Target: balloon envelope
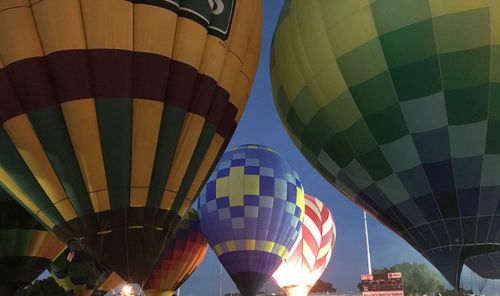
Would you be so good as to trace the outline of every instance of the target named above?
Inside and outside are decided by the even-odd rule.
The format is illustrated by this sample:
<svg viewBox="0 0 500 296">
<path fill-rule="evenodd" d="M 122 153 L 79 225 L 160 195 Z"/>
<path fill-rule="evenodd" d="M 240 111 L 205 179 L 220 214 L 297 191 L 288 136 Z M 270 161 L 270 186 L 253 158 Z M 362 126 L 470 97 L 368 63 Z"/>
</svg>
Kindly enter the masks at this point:
<svg viewBox="0 0 500 296">
<path fill-rule="evenodd" d="M 500 147 L 499 143 L 500 113 L 499 109 L 500 87 L 499 31 L 496 20 L 500 18 L 499 4 L 495 1 L 359 0 L 321 1 L 287 0 L 275 32 L 271 55 L 271 73 L 275 102 L 282 121 L 294 142 L 309 161 L 328 180 L 348 197 L 401 236 L 433 263 L 450 282 L 457 286 L 464 259 L 470 256 L 499 250 L 500 218 Z"/>
<path fill-rule="evenodd" d="M 162 254 L 143 288 L 144 291 L 147 296 L 158 296 L 167 295 L 167 291 L 173 293 L 183 284 L 202 262 L 208 249 L 208 243 L 201 230 L 198 214 L 194 209 L 190 209 L 186 214 L 175 231 L 174 235 L 170 237 Z"/>
<path fill-rule="evenodd" d="M 256 145 L 244 145 L 228 150 L 221 158 L 215 170 L 199 196 L 199 207 L 201 227 L 210 245 L 242 294 L 246 296 L 254 296 L 258 289 L 264 284 L 285 258 L 298 237 L 304 214 L 304 197 L 303 188 L 297 175 L 277 152 L 269 148 Z"/>
<path fill-rule="evenodd" d="M 214 1 L 65 0 L 23 1 L 0 1 L 0 124 L 0 182 L 11 190 L 17 199 L 33 212 L 65 242 L 82 237 L 87 251 L 98 258 L 128 281 L 142 283 L 154 266 L 167 238 L 190 206 L 221 151 L 225 149 L 244 108 L 256 70 L 260 44 L 261 1 L 218 0 Z"/>
<path fill-rule="evenodd" d="M 492 279 L 500 279 L 500 252 L 493 252 L 489 253 L 470 257 L 465 260 L 465 263 L 470 269 L 483 278 Z"/>
<path fill-rule="evenodd" d="M 81 251 L 75 250 L 70 262 L 68 260 L 69 248 L 68 248 L 58 256 L 50 265 L 48 269 L 56 282 L 65 290 L 68 295 L 75 296 L 89 296 L 95 291 L 103 290 L 100 288 L 111 275 L 113 272 L 106 267 L 91 256 Z"/>
<path fill-rule="evenodd" d="M 34 281 L 63 250 L 65 246 L 56 236 L 51 233 L 41 224 L 26 210 L 9 196 L 11 195 L 5 191 L 0 186 L 0 295 L 15 295 L 16 290 Z"/>
<path fill-rule="evenodd" d="M 301 231 L 297 240 L 291 250 L 288 256 L 274 273 L 273 278 L 278 285 L 290 296 L 306 296 L 310 290 L 321 276 L 326 268 L 330 260 L 332 255 L 336 237 L 336 229 L 332 215 L 328 208 L 318 199 L 309 195 L 305 194 L 305 214 Z"/>
</svg>

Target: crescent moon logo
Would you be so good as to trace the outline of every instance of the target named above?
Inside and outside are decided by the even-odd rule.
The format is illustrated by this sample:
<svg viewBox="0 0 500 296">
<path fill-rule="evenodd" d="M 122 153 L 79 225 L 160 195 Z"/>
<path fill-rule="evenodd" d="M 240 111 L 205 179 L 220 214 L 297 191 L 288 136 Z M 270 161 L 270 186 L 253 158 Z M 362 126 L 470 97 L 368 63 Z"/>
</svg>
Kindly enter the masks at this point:
<svg viewBox="0 0 500 296">
<path fill-rule="evenodd" d="M 208 0 L 209 2 L 209 4 L 212 8 L 212 13 L 216 15 L 220 15 L 224 10 L 224 4 L 222 0 Z"/>
</svg>

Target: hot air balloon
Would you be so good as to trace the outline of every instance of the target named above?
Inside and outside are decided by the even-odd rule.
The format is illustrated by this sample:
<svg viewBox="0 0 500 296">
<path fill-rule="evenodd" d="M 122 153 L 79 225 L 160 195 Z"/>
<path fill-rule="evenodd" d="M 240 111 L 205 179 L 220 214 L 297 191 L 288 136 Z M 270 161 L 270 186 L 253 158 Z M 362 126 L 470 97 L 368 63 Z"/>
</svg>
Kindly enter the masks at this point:
<svg viewBox="0 0 500 296">
<path fill-rule="evenodd" d="M 283 289 L 288 296 L 307 296 L 310 290 L 321 276 L 326 268 L 332 256 L 336 235 L 336 229 L 333 218 L 329 210 L 319 199 L 305 194 L 305 215 L 300 234 L 288 256 L 274 273 L 273 276 L 274 281 Z"/>
<path fill-rule="evenodd" d="M 52 260 L 58 256 L 63 250 L 65 246 L 56 236 L 51 233 L 41 224 L 26 210 L 14 200 L 11 198 L 10 194 L 5 191 L 0 187 L 0 295 L 15 295 L 16 291 L 34 280 L 45 270 Z"/>
<path fill-rule="evenodd" d="M 312 165 L 340 191 L 406 240 L 439 269 L 449 282 L 457 286 L 464 260 L 469 257 L 500 249 L 500 177 L 498 173 L 500 166 L 500 104 L 500 68 L 499 57 L 500 31 L 496 21 L 500 18 L 500 3 L 496 1 L 398 0 L 351 0 L 328 1 L 286 0 L 275 32 L 270 63 L 275 104 L 282 121 L 292 139 Z"/>
<path fill-rule="evenodd" d="M 170 296 L 183 284 L 202 262 L 206 254 L 208 247 L 208 243 L 201 230 L 198 214 L 194 209 L 190 209 L 177 228 L 173 237 L 169 239 L 165 248 L 160 258 L 144 286 L 144 291 L 147 296 Z"/>
<path fill-rule="evenodd" d="M 500 252 L 491 252 L 493 253 L 488 253 L 467 258 L 465 261 L 465 263 L 468 267 L 482 278 L 491 279 L 500 279 Z"/>
<path fill-rule="evenodd" d="M 76 250 L 71 250 L 68 248 L 52 262 L 48 268 L 52 276 L 55 280 L 66 292 L 69 296 L 90 296 L 93 292 L 102 291 L 108 292 L 110 287 L 106 287 L 109 285 L 103 285 L 113 272 L 106 267 L 101 263 L 91 256 L 82 251 Z M 70 258 L 68 255 L 72 253 Z"/>
<path fill-rule="evenodd" d="M 222 156 L 215 170 L 198 197 L 201 228 L 213 250 L 243 296 L 254 296 L 286 257 L 298 237 L 304 216 L 304 198 L 303 187 L 297 175 L 277 152 L 270 148 L 257 145 L 243 145 L 231 149 Z"/>
<path fill-rule="evenodd" d="M 191 1 L 169 0 L 47 0 L 41 1 L 15 0 L 0 2 L 0 118 L 3 127 L 0 131 L 0 182 L 14 193 L 16 199 L 33 212 L 65 242 L 79 238 L 89 253 L 117 272 L 124 280 L 140 283 L 146 278 L 159 256 L 169 235 L 187 211 L 210 172 L 212 166 L 225 148 L 243 111 L 255 74 L 259 55 L 261 23 L 261 1 L 209 0 Z"/>
</svg>

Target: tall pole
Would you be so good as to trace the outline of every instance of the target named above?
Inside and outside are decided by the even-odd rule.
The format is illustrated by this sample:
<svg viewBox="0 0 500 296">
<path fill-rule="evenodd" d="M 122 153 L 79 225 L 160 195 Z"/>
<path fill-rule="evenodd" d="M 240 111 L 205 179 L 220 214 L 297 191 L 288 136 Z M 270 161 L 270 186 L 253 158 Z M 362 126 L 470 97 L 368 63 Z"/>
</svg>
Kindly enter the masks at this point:
<svg viewBox="0 0 500 296">
<path fill-rule="evenodd" d="M 368 233 L 367 218 L 366 211 L 363 211 L 364 217 L 365 236 L 366 242 L 367 257 L 368 263 L 368 273 L 371 274 L 372 274 L 371 260 L 370 251 L 369 238 Z"/>
</svg>

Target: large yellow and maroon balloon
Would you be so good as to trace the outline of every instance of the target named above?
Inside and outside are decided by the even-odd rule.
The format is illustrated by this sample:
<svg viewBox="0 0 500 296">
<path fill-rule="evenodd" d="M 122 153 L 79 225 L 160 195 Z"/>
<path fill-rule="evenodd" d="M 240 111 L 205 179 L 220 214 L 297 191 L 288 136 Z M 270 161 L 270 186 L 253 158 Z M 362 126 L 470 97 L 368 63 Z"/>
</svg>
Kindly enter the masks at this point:
<svg viewBox="0 0 500 296">
<path fill-rule="evenodd" d="M 275 102 L 282 120 L 292 138 L 306 158 L 335 186 L 406 240 L 434 264 L 451 283 L 457 286 L 465 258 L 500 251 L 500 1 L 436 0 L 286 0 L 275 34 L 270 63 Z"/>
<path fill-rule="evenodd" d="M 0 2 L 0 117 L 0 182 L 15 194 L 16 198 L 33 212 L 63 240 L 78 239 L 85 245 L 85 249 L 129 281 L 142 282 L 156 261 L 169 234 L 188 209 L 220 153 L 226 146 L 243 111 L 255 74 L 259 55 L 261 22 L 261 1 L 247 0 L 11 0 Z"/>
</svg>

